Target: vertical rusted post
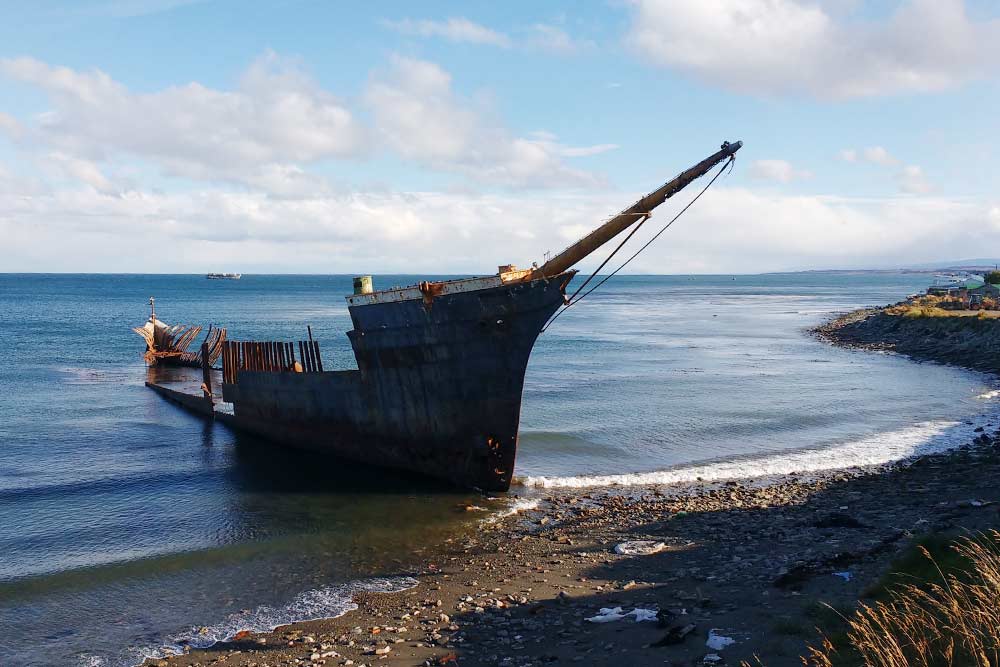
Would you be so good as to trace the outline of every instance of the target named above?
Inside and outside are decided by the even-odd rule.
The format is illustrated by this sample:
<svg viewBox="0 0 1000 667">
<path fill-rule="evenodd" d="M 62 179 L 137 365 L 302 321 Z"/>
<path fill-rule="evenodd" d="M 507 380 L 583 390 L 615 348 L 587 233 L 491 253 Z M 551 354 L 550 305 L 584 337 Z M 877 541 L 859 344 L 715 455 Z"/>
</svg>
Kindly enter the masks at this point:
<svg viewBox="0 0 1000 667">
<path fill-rule="evenodd" d="M 310 342 L 314 341 L 313 340 L 313 336 L 311 328 L 311 325 L 307 325 L 308 337 Z"/>
<path fill-rule="evenodd" d="M 203 378 L 203 387 L 204 397 L 211 402 L 213 393 L 212 389 L 211 368 L 209 362 L 208 345 L 206 341 L 201 344 L 201 363 Z"/>
<path fill-rule="evenodd" d="M 323 372 L 323 367 L 321 358 L 319 345 L 318 341 L 314 341 L 313 345 L 314 345 L 316 364 L 318 372 Z"/>
<path fill-rule="evenodd" d="M 304 349 L 304 344 L 302 341 L 298 341 L 299 354 L 303 368 L 304 373 L 309 369 L 307 367 L 308 365 Z"/>
</svg>

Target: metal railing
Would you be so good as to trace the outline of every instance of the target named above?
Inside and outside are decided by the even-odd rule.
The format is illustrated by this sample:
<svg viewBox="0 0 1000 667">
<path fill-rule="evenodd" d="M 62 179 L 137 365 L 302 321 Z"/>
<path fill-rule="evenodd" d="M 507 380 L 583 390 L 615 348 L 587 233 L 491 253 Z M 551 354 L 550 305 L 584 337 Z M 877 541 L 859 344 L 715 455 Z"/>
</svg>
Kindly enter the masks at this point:
<svg viewBox="0 0 1000 667">
<path fill-rule="evenodd" d="M 318 341 L 312 340 L 308 341 L 298 341 L 298 359 L 295 353 L 296 344 L 289 342 L 265 341 L 225 341 L 222 352 L 223 368 L 223 383 L 235 385 L 239 371 L 270 372 L 324 372 Z"/>
</svg>

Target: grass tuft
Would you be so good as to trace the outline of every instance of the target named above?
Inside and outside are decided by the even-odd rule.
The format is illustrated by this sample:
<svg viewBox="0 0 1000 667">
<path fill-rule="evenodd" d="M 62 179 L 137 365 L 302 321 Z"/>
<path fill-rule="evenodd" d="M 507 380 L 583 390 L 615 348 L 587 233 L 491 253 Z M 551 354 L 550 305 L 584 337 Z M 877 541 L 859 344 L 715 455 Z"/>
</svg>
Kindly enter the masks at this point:
<svg viewBox="0 0 1000 667">
<path fill-rule="evenodd" d="M 806 667 L 834 667 L 838 665 L 863 665 L 867 667 L 997 667 L 1000 663 L 1000 532 L 994 530 L 952 540 L 936 537 L 926 539 L 897 563 L 897 570 L 872 591 L 875 600 L 861 604 L 851 615 L 842 616 L 838 610 L 829 610 L 846 621 L 846 632 L 822 637 L 818 644 L 810 646 L 801 660 Z"/>
</svg>

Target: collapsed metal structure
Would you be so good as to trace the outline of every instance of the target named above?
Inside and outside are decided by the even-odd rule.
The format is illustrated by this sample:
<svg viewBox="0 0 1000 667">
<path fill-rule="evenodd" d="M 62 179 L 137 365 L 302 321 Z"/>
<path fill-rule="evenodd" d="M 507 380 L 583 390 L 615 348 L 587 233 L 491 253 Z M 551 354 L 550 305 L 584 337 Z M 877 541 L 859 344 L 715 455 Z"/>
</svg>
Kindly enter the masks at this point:
<svg viewBox="0 0 1000 667">
<path fill-rule="evenodd" d="M 155 312 L 155 298 L 150 297 L 151 312 L 149 320 L 141 327 L 134 327 L 133 331 L 142 337 L 146 343 L 146 350 L 143 356 L 148 366 L 163 365 L 202 367 L 203 352 L 207 352 L 207 360 L 210 367 L 217 361 L 222 352 L 227 333 L 226 328 L 217 328 L 210 325 L 203 344 L 199 345 L 198 352 L 191 352 L 187 350 L 201 332 L 204 327 L 181 324 L 172 326 L 158 319 Z"/>
</svg>

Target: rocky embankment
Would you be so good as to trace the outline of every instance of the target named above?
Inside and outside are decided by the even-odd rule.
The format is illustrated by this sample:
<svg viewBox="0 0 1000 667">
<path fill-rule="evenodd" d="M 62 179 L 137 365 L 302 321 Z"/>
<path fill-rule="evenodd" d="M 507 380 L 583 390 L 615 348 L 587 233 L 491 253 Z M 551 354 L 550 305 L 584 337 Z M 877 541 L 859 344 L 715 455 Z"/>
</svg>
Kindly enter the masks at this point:
<svg viewBox="0 0 1000 667">
<path fill-rule="evenodd" d="M 930 360 L 993 373 L 1000 372 L 1000 319 L 979 317 L 960 311 L 954 315 L 938 316 L 915 316 L 893 313 L 887 308 L 875 308 L 851 312 L 815 329 L 817 334 L 833 343 L 872 350 L 893 351 L 920 360 Z"/>
</svg>

